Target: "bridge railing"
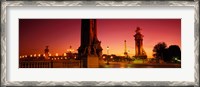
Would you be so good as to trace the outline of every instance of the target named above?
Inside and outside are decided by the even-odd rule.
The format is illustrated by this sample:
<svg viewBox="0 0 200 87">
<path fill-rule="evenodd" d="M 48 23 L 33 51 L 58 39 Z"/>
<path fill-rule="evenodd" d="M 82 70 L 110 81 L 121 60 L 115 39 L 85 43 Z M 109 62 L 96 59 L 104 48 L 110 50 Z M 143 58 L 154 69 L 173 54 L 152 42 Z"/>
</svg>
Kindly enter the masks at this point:
<svg viewBox="0 0 200 87">
<path fill-rule="evenodd" d="M 44 61 L 20 61 L 19 64 L 19 68 L 80 68 L 80 61 L 78 60 L 64 60 L 52 61 L 46 60 Z"/>
</svg>

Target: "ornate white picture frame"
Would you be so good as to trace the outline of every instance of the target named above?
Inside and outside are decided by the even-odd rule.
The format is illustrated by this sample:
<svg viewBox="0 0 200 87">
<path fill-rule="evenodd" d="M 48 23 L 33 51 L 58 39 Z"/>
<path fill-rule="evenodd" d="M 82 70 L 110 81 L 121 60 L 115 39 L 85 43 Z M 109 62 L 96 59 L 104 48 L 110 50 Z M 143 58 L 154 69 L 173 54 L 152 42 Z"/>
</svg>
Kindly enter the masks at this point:
<svg viewBox="0 0 200 87">
<path fill-rule="evenodd" d="M 1 85 L 2 87 L 11 86 L 190 86 L 194 86 L 198 87 L 199 85 L 199 1 L 197 0 L 195 1 L 2 1 L 1 4 Z M 7 34 L 8 30 L 7 31 L 8 25 L 8 13 L 9 7 L 38 7 L 49 7 L 53 8 L 54 7 L 59 7 L 87 7 L 91 8 L 92 6 L 95 7 L 146 7 L 150 7 L 154 6 L 161 7 L 194 7 L 194 36 L 194 47 L 195 47 L 193 51 L 195 55 L 193 56 L 196 58 L 193 58 L 195 62 L 194 65 L 194 82 L 188 81 L 161 81 L 163 80 L 157 81 L 139 81 L 141 80 L 135 81 L 120 81 L 120 79 L 117 81 L 101 81 L 97 80 L 85 81 L 8 81 L 8 73 L 10 73 L 7 68 L 9 67 L 8 62 L 9 58 L 7 57 L 8 53 L 10 55 L 8 50 L 9 43 L 7 43 L 8 38 Z M 10 14 L 13 15 L 15 14 Z"/>
</svg>

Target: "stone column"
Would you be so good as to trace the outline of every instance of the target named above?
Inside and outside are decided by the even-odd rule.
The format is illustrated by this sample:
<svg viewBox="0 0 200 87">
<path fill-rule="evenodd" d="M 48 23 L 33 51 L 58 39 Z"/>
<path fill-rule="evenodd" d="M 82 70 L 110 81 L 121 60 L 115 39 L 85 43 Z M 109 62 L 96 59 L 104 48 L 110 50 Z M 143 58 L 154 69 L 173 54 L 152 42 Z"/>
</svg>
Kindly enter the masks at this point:
<svg viewBox="0 0 200 87">
<path fill-rule="evenodd" d="M 79 58 L 80 59 L 83 66 L 81 67 L 86 68 L 98 68 L 99 66 L 99 57 L 101 57 L 102 49 L 101 44 L 100 46 L 101 42 L 97 39 L 97 30 L 96 19 L 82 19 L 81 22 L 81 45 L 78 50 L 78 54 Z"/>
</svg>

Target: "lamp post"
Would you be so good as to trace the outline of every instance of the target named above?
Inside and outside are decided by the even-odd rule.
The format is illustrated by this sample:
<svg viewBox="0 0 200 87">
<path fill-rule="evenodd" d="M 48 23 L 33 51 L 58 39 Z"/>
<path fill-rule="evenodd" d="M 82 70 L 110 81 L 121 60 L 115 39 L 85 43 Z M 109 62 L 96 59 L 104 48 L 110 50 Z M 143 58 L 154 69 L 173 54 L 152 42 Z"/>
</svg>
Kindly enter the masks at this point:
<svg viewBox="0 0 200 87">
<path fill-rule="evenodd" d="M 107 46 L 107 55 L 109 55 L 109 46 Z"/>
<path fill-rule="evenodd" d="M 128 63 L 130 63 L 130 59 L 131 60 L 129 55 L 130 51 L 129 49 L 128 51 L 127 57 L 128 59 Z"/>
<path fill-rule="evenodd" d="M 51 60 L 50 59 L 51 63 L 50 61 L 51 65 L 50 67 L 53 68 L 53 57 L 50 58 Z"/>
<path fill-rule="evenodd" d="M 113 56 L 110 56 L 111 60 L 112 62 L 113 60 Z"/>
<path fill-rule="evenodd" d="M 109 46 L 107 46 L 107 58 L 106 56 L 107 61 L 107 65 L 109 65 Z"/>
</svg>

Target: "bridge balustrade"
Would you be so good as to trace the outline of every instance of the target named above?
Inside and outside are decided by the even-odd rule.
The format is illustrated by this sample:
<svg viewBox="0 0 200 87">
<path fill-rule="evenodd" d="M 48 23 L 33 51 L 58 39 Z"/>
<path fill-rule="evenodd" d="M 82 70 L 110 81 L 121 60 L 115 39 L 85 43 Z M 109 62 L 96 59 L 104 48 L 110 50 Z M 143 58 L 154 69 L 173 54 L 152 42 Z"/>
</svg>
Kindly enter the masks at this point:
<svg viewBox="0 0 200 87">
<path fill-rule="evenodd" d="M 80 66 L 80 61 L 78 60 L 62 60 L 58 61 L 20 61 L 19 64 L 19 68 L 79 68 Z"/>
</svg>

